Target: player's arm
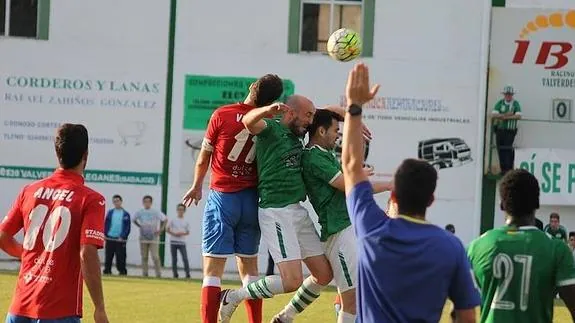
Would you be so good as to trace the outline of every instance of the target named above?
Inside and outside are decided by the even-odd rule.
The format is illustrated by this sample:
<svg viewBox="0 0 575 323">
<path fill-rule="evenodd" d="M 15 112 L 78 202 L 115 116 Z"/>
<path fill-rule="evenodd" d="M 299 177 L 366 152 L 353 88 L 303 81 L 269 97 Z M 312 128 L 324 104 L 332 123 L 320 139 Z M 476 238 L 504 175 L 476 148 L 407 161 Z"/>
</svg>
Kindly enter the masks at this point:
<svg viewBox="0 0 575 323">
<path fill-rule="evenodd" d="M 0 224 L 0 249 L 7 253 L 9 255 L 16 258 L 21 259 L 23 251 L 23 245 L 14 239 L 14 235 L 20 231 L 23 227 L 23 216 L 21 212 L 21 203 L 24 193 L 24 188 L 14 202 L 12 207 Z"/>
<path fill-rule="evenodd" d="M 472 270 L 467 255 L 463 246 L 457 238 L 453 238 L 452 241 L 454 245 L 453 252 L 457 252 L 456 257 L 456 265 L 454 273 L 452 277 L 448 291 L 449 297 L 452 301 L 454 306 L 454 311 L 456 319 L 455 322 L 462 323 L 472 323 L 476 322 L 476 313 L 477 309 L 481 303 L 480 295 L 473 271 Z"/>
<path fill-rule="evenodd" d="M 243 116 L 242 122 L 247 130 L 253 135 L 258 135 L 268 126 L 264 119 L 269 117 L 270 115 L 274 115 L 285 112 L 289 110 L 288 106 L 282 103 L 274 103 L 274 104 L 267 106 L 259 108 L 253 109 Z"/>
<path fill-rule="evenodd" d="M 379 227 L 388 219 L 384 212 L 377 205 L 373 197 L 373 190 L 370 183 L 367 180 L 367 176 L 363 170 L 364 158 L 364 140 L 362 132 L 362 124 L 361 115 L 353 116 L 348 112 L 345 117 L 343 130 L 342 151 L 342 166 L 347 200 L 348 212 L 358 239 L 366 235 L 371 231 Z M 358 64 L 350 71 L 346 88 L 347 105 L 356 105 L 361 106 L 371 100 L 376 95 L 379 86 L 375 85 L 371 90 L 369 86 L 369 73 L 367 67 L 362 63 Z"/>
<path fill-rule="evenodd" d="M 218 110 L 216 110 L 212 115 L 208 123 L 208 126 L 202 142 L 201 148 L 196 160 L 194 168 L 194 176 L 192 185 L 183 197 L 183 204 L 187 207 L 191 206 L 193 202 L 197 206 L 202 197 L 202 187 L 209 168 L 213 152 L 217 142 L 220 131 L 223 126 Z"/>
<path fill-rule="evenodd" d="M 552 242 L 557 251 L 556 254 L 556 265 L 557 271 L 555 276 L 556 282 L 556 286 L 558 287 L 559 295 L 564 302 L 575 322 L 575 268 L 573 258 L 571 251 L 567 245 L 560 241 L 554 240 Z"/>
<path fill-rule="evenodd" d="M 371 186 L 374 194 L 375 194 L 392 190 L 393 184 L 391 181 L 370 181 Z M 343 174 L 339 174 L 339 176 L 338 176 L 328 183 L 331 185 L 331 186 L 343 192 L 345 192 L 345 180 Z"/>
<path fill-rule="evenodd" d="M 83 213 L 81 229 L 81 248 L 80 255 L 83 278 L 92 300 L 96 312 L 105 313 L 105 309 L 102 284 L 101 279 L 101 266 L 98 254 L 98 249 L 102 248 L 104 244 L 104 236 L 103 232 L 104 226 L 105 203 L 104 198 L 95 194 L 88 197 L 83 209 Z"/>
<path fill-rule="evenodd" d="M 346 193 L 349 194 L 356 185 L 361 182 L 367 181 L 367 176 L 363 170 L 364 160 L 364 146 L 365 142 L 362 133 L 363 125 L 361 115 L 352 116 L 350 113 L 346 113 L 343 128 L 342 151 L 342 166 L 345 182 Z M 379 88 L 378 84 L 370 90 L 369 79 L 369 73 L 367 67 L 362 64 L 357 64 L 349 73 L 346 89 L 347 102 L 348 106 L 354 105 L 361 106 L 371 100 L 376 94 Z"/>
</svg>

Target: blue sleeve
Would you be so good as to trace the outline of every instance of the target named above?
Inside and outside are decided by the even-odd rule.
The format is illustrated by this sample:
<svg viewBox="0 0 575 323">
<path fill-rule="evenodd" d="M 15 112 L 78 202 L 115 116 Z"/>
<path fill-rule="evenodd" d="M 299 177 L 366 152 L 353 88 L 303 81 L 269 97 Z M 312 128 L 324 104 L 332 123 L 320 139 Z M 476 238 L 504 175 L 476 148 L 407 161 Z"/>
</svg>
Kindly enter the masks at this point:
<svg viewBox="0 0 575 323">
<path fill-rule="evenodd" d="M 106 213 L 105 220 L 104 233 L 106 237 L 107 237 L 109 229 L 110 223 L 110 218 L 112 211 L 110 210 Z"/>
<path fill-rule="evenodd" d="M 124 221 L 122 237 L 123 239 L 127 240 L 128 237 L 131 231 L 131 221 L 130 214 L 126 211 L 124 211 Z"/>
<path fill-rule="evenodd" d="M 370 181 L 363 181 L 355 185 L 347 197 L 347 205 L 349 216 L 358 238 L 360 238 L 368 234 L 373 230 L 381 226 L 389 219 L 385 213 L 376 203 L 373 197 L 373 190 Z"/>
<path fill-rule="evenodd" d="M 481 304 L 480 294 L 466 253 L 464 247 L 458 239 L 455 243 L 456 259 L 455 268 L 449 288 L 449 298 L 453 301 L 455 310 L 462 310 L 475 308 Z"/>
</svg>

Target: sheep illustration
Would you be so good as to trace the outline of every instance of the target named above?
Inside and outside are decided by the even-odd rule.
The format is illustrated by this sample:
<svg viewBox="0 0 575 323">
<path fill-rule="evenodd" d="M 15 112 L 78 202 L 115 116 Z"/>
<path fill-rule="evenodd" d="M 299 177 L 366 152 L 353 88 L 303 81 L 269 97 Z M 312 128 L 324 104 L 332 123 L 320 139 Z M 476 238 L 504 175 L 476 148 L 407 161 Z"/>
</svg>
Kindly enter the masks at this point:
<svg viewBox="0 0 575 323">
<path fill-rule="evenodd" d="M 144 135 L 145 131 L 147 127 L 146 123 L 139 121 L 129 121 L 131 122 L 126 122 L 118 126 L 118 132 L 121 139 L 121 144 L 125 146 L 129 143 L 133 144 L 134 146 L 138 146 L 142 144 L 141 140 Z"/>
</svg>

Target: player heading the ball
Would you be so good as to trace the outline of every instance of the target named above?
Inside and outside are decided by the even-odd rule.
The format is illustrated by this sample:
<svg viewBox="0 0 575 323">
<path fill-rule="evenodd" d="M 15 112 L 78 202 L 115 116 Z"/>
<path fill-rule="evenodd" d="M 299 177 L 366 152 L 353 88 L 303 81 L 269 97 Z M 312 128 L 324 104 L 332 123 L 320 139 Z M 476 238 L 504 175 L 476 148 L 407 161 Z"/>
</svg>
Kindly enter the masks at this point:
<svg viewBox="0 0 575 323">
<path fill-rule="evenodd" d="M 213 111 L 195 167 L 193 184 L 183 198 L 183 203 L 187 206 L 198 203 L 202 198 L 203 182 L 211 163 L 211 177 L 210 190 L 205 207 L 202 225 L 202 248 L 204 261 L 201 303 L 201 317 L 203 323 L 216 323 L 220 304 L 221 280 L 227 258 L 236 255 L 240 277 L 245 286 L 258 279 L 257 258 L 261 234 L 258 223 L 258 195 L 257 188 L 258 180 L 255 159 L 255 138 L 244 126 L 242 122 L 245 115 L 252 110 L 265 111 L 265 107 L 279 99 L 283 92 L 283 82 L 277 75 L 266 74 L 250 86 L 248 95 L 243 102 L 220 107 Z M 247 300 L 246 306 L 250 323 L 259 323 L 262 319 L 262 300 Z"/>
</svg>

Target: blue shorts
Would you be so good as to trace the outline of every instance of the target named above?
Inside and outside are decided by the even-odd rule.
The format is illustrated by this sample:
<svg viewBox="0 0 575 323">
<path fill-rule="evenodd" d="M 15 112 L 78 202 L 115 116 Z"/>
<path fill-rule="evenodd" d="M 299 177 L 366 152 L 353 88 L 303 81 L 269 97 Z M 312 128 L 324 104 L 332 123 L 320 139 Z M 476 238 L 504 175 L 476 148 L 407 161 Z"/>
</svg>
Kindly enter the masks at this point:
<svg viewBox="0 0 575 323">
<path fill-rule="evenodd" d="M 36 319 L 20 316 L 9 314 L 8 313 L 5 323 L 79 323 L 81 322 L 80 318 L 75 316 L 62 318 L 58 319 Z"/>
<path fill-rule="evenodd" d="M 205 208 L 202 226 L 203 237 L 202 242 L 202 250 L 204 256 L 220 257 L 226 257 L 234 255 L 244 257 L 253 257 L 257 256 L 261 236 L 258 218 L 258 198 L 257 189 L 253 188 L 231 193 L 225 193 L 211 190 L 208 197 Z"/>
</svg>

